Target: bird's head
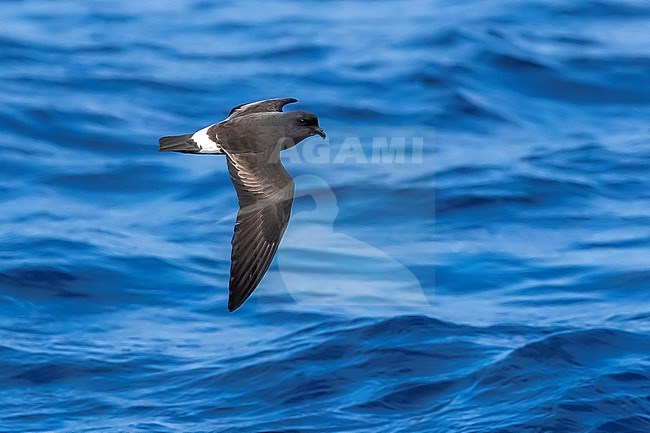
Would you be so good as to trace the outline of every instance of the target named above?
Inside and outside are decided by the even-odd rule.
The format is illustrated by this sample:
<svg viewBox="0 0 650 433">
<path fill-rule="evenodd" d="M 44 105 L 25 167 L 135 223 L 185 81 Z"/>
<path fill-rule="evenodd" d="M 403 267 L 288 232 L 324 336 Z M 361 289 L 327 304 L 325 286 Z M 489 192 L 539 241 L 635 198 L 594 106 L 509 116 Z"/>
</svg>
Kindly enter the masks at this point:
<svg viewBox="0 0 650 433">
<path fill-rule="evenodd" d="M 303 140 L 311 136 L 318 135 L 325 139 L 327 134 L 319 127 L 317 116 L 311 113 L 300 111 L 283 113 L 287 118 L 287 136 L 294 144 L 284 147 L 286 148 L 294 146 Z"/>
</svg>

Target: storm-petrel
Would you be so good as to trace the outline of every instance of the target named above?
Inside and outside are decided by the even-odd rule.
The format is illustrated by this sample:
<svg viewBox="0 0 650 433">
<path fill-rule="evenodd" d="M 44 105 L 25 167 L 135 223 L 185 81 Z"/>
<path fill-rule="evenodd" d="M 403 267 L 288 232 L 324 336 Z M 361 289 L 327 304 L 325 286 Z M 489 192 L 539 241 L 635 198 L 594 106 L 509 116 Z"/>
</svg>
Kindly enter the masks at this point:
<svg viewBox="0 0 650 433">
<path fill-rule="evenodd" d="M 294 195 L 294 184 L 292 178 L 282 165 L 279 155 L 280 151 L 294 146 L 310 136 L 317 135 L 326 138 L 324 131 L 319 126 L 317 116 L 304 111 L 282 112 L 283 106 L 298 101 L 293 98 L 278 98 L 243 104 L 233 108 L 225 120 L 206 127 L 192 134 L 159 138 L 159 151 L 198 154 L 225 154 L 231 179 L 238 196 L 239 208 L 232 241 L 228 309 L 232 312 L 245 302 L 264 276 L 274 256 L 288 223 Z"/>
</svg>

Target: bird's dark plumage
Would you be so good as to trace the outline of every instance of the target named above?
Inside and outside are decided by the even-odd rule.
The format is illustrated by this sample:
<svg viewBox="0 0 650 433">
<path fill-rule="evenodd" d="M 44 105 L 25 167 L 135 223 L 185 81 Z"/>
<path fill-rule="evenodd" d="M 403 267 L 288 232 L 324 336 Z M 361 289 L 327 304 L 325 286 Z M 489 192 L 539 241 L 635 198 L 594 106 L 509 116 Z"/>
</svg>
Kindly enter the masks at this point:
<svg viewBox="0 0 650 433">
<path fill-rule="evenodd" d="M 226 120 L 207 127 L 193 134 L 165 137 L 159 139 L 159 151 L 164 152 L 168 151 L 203 154 L 225 154 L 231 179 L 238 196 L 239 207 L 232 240 L 228 309 L 233 312 L 251 295 L 268 269 L 288 224 L 294 195 L 294 186 L 292 178 L 282 165 L 279 156 L 280 151 L 293 146 L 311 135 L 319 135 L 325 138 L 325 134 L 319 126 L 317 117 L 311 113 L 301 112 L 282 112 L 284 106 L 297 100 L 293 98 L 279 98 L 238 105 L 232 109 Z"/>
</svg>

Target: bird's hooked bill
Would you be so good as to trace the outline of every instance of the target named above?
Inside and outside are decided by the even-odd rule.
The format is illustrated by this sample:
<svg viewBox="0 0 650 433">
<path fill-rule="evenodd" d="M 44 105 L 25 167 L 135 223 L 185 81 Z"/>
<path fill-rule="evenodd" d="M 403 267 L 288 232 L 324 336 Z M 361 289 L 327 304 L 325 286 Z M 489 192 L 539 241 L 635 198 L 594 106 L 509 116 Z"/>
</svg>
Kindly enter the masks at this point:
<svg viewBox="0 0 650 433">
<path fill-rule="evenodd" d="M 318 127 L 314 127 L 313 130 L 313 131 L 324 139 L 326 139 L 326 135 L 322 128 Z"/>
</svg>

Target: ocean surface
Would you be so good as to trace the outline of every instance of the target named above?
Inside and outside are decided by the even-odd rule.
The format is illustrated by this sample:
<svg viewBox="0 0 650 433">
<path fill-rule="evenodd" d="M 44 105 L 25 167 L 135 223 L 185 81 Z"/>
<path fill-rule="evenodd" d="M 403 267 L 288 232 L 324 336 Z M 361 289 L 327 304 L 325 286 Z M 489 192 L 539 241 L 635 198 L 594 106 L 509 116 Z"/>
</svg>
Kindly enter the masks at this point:
<svg viewBox="0 0 650 433">
<path fill-rule="evenodd" d="M 3 0 L 0 9 L 0 432 L 403 432 L 650 433 L 650 4 L 647 0 L 333 1 L 270 2 Z M 292 219 L 274 264 L 252 297 L 234 314 L 226 309 L 230 242 L 237 204 L 223 157 L 157 153 L 158 137 L 192 132 L 224 118 L 235 104 L 272 97 L 296 97 L 300 102 L 285 108 L 316 112 L 329 140 L 312 137 L 283 157 L 299 188 Z"/>
</svg>

